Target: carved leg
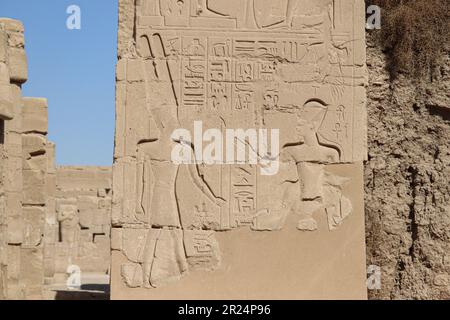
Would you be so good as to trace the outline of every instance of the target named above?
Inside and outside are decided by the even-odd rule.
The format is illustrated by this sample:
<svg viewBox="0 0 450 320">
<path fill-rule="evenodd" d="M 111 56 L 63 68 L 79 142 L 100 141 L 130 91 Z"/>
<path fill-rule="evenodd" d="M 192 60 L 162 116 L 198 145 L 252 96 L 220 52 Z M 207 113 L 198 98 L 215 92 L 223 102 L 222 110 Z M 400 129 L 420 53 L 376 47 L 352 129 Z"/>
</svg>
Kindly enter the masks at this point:
<svg viewBox="0 0 450 320">
<path fill-rule="evenodd" d="M 152 269 L 155 253 L 156 243 L 160 233 L 161 233 L 161 229 L 150 229 L 147 238 L 144 251 L 143 264 L 143 284 L 145 288 L 152 288 L 151 281 L 150 283 Z"/>
<path fill-rule="evenodd" d="M 187 271 L 188 267 L 183 242 L 183 233 L 181 229 L 161 228 L 163 229 L 150 229 L 147 239 L 143 260 L 143 286 L 147 288 L 153 288 L 161 286 L 174 280 L 180 279 L 183 273 Z"/>
</svg>

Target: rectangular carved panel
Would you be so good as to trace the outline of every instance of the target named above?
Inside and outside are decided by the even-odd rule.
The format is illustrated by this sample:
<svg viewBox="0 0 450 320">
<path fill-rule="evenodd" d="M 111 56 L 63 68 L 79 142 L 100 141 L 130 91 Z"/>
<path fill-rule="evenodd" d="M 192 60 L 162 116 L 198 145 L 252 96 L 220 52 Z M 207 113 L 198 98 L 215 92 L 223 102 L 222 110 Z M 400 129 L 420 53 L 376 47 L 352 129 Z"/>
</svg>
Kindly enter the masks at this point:
<svg viewBox="0 0 450 320">
<path fill-rule="evenodd" d="M 358 249 L 353 258 L 358 261 L 358 286 L 363 297 L 363 232 L 361 200 L 362 184 L 357 178 L 360 171 L 359 163 L 366 159 L 365 58 L 364 2 L 359 0 L 182 0 L 144 0 L 134 4 L 121 0 L 119 17 L 119 60 L 117 65 L 115 161 L 113 168 L 113 218 L 114 250 L 122 252 L 123 263 L 113 261 L 113 296 L 122 297 L 129 287 L 169 287 L 193 280 L 187 271 L 209 270 L 217 275 L 235 259 L 226 259 L 233 238 L 257 236 L 258 232 L 271 231 L 271 238 L 284 231 L 311 243 L 314 232 L 331 241 L 332 232 L 339 233 L 340 241 L 347 241 L 347 235 L 342 230 L 349 219 L 358 236 L 353 244 Z M 216 240 L 217 231 L 226 232 L 226 240 Z M 309 253 L 298 253 L 296 263 Z M 114 284 L 114 272 L 123 279 Z M 355 168 L 357 175 L 349 174 L 350 167 Z M 144 297 L 154 294 L 137 292 Z M 245 277 L 246 270 L 235 279 Z"/>
</svg>

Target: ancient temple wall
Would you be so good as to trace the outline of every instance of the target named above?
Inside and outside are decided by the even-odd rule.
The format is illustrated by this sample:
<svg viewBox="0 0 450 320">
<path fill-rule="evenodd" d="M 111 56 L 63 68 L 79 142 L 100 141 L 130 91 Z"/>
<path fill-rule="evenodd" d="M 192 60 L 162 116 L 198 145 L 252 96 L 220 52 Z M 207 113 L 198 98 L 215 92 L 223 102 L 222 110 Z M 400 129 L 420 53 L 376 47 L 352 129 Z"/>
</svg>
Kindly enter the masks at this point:
<svg viewBox="0 0 450 320">
<path fill-rule="evenodd" d="M 56 183 L 57 180 L 56 175 L 56 147 L 54 143 L 47 143 L 45 147 L 46 149 L 47 158 L 46 185 L 45 214 L 45 221 L 43 233 L 43 243 L 44 247 L 43 254 L 43 275 L 44 279 L 43 284 L 48 285 L 53 283 L 53 278 L 55 271 L 55 244 L 58 240 L 59 236 L 59 225 L 57 217 L 56 204 L 56 196 L 57 192 Z"/>
<path fill-rule="evenodd" d="M 113 172 L 112 243 L 112 298 L 366 298 L 362 162 L 367 156 L 366 122 L 365 9 L 363 0 L 232 0 L 140 1 L 120 0 L 116 97 L 116 130 Z M 255 130 L 263 134 L 279 129 L 279 149 L 270 153 L 254 149 L 274 144 L 258 136 L 259 146 L 252 143 L 251 132 L 237 139 L 254 152 L 256 163 L 249 159 L 239 162 L 220 159 L 202 159 L 208 146 L 211 155 L 225 149 L 225 143 L 217 145 L 215 141 L 224 137 L 229 129 Z M 196 161 L 176 162 L 173 157 L 174 150 L 194 157 Z M 276 174 L 265 174 L 275 166 L 279 166 Z M 196 133 L 196 124 L 201 123 L 202 131 Z"/>
<path fill-rule="evenodd" d="M 24 27 L 18 20 L 0 19 L 0 299 L 40 299 L 51 296 L 46 293 L 45 287 L 67 278 L 67 268 L 71 265 L 78 265 L 82 272 L 108 273 L 110 256 L 111 168 L 91 167 L 69 167 L 55 168 L 55 145 L 48 141 L 48 107 L 46 98 L 22 98 L 21 86 L 27 79 L 27 64 L 25 52 Z"/>
<path fill-rule="evenodd" d="M 44 279 L 44 256 L 45 244 L 44 237 L 46 229 L 47 213 L 51 208 L 47 207 L 48 192 L 54 189 L 54 181 L 50 178 L 54 165 L 54 154 L 49 151 L 53 148 L 53 144 L 47 140 L 48 128 L 48 111 L 47 100 L 42 98 L 23 98 L 22 114 L 23 118 L 22 125 L 23 179 L 23 196 L 22 203 L 24 236 L 21 252 L 22 265 L 20 279 L 25 287 L 25 296 L 29 299 L 41 299 Z"/>
<path fill-rule="evenodd" d="M 2 200 L 3 206 L 2 228 L 3 248 L 0 260 L 3 265 L 2 271 L 3 296 L 12 299 L 25 298 L 25 288 L 20 278 L 21 268 L 22 245 L 24 241 L 24 224 L 22 208 L 23 191 L 22 158 L 22 111 L 23 103 L 21 95 L 21 86 L 27 79 L 27 65 L 24 44 L 23 26 L 20 22 L 9 19 L 0 19 L 0 39 L 1 97 L 3 125 L 2 183 Z"/>
<path fill-rule="evenodd" d="M 0 24 L 0 118 L 1 116 L 0 123 L 0 299 L 5 299 L 7 295 L 7 263 L 8 259 L 7 250 L 8 245 L 7 236 L 7 213 L 6 209 L 5 176 L 6 163 L 7 155 L 5 147 L 5 122 L 11 120 L 12 116 L 12 105 L 10 85 L 9 69 L 7 63 L 7 35 L 4 24 Z"/>
<path fill-rule="evenodd" d="M 52 220 L 55 224 L 51 228 L 52 232 L 45 239 L 48 254 L 46 258 L 46 276 L 49 283 L 63 283 L 67 276 L 67 270 L 69 266 L 74 265 L 79 267 L 81 273 L 92 273 L 107 274 L 110 266 L 110 232 L 112 180 L 110 167 L 57 167 L 55 172 L 56 186 L 53 198 L 48 200 L 52 202 L 53 210 Z"/>
<path fill-rule="evenodd" d="M 48 227 L 51 223 L 48 214 L 53 215 L 52 198 L 56 188 L 54 157 L 54 145 L 47 140 L 48 128 L 48 108 L 46 98 L 23 98 L 21 92 L 21 86 L 27 79 L 27 62 L 25 52 L 24 29 L 21 22 L 3 17 L 0 21 L 0 85 L 1 151 L 0 210 L 0 299 L 41 299 L 44 280 L 44 235 L 50 232 Z"/>
</svg>

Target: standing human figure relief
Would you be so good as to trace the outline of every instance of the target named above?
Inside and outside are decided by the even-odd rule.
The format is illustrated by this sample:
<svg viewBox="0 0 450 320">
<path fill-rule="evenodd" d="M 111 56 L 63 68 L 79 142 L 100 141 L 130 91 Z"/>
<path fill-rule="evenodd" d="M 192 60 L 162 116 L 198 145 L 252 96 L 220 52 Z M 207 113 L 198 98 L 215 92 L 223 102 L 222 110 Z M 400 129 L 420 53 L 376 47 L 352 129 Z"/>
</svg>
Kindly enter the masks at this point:
<svg viewBox="0 0 450 320">
<path fill-rule="evenodd" d="M 58 212 L 57 219 L 59 223 L 60 229 L 60 242 L 67 243 L 71 245 L 76 243 L 78 240 L 80 228 L 79 223 L 78 211 L 76 205 L 60 205 Z"/>
<path fill-rule="evenodd" d="M 178 280 L 188 269 L 183 241 L 183 233 L 176 191 L 176 186 L 180 165 L 173 162 L 171 158 L 172 152 L 176 145 L 184 143 L 181 139 L 176 139 L 172 135 L 175 130 L 180 128 L 178 117 L 178 104 L 166 55 L 162 39 L 159 35 L 154 35 L 147 39 L 148 50 L 143 51 L 150 53 L 153 60 L 157 81 L 149 83 L 147 89 L 148 94 L 157 94 L 159 99 L 150 99 L 150 101 L 159 101 L 159 104 L 147 103 L 147 107 L 157 127 L 159 133 L 158 138 L 146 140 L 138 145 L 138 158 L 149 159 L 154 182 L 152 188 L 142 188 L 140 192 L 151 192 L 150 205 L 146 213 L 148 218 L 149 229 L 146 240 L 143 257 L 143 282 L 145 287 L 157 287 L 173 280 Z M 188 165 L 190 175 L 195 185 L 212 201 L 218 206 L 223 205 L 224 200 L 215 196 L 200 175 L 197 164 Z M 190 152 L 194 155 L 194 150 L 189 148 Z"/>
</svg>

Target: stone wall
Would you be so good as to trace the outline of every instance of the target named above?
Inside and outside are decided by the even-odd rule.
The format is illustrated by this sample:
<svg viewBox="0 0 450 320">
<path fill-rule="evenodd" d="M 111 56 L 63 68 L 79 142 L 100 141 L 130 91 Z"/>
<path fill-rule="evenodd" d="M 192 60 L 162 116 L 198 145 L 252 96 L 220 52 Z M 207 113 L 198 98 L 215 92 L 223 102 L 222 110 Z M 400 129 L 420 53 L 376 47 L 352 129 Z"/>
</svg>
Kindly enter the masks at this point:
<svg viewBox="0 0 450 320">
<path fill-rule="evenodd" d="M 22 208 L 24 238 L 22 244 L 22 255 L 21 280 L 25 287 L 25 298 L 41 298 L 44 275 L 44 255 L 45 245 L 44 236 L 47 230 L 46 224 L 53 211 L 53 206 L 50 200 L 55 188 L 54 163 L 54 145 L 47 140 L 48 124 L 47 100 L 38 98 L 23 98 L 22 115 L 23 119 L 22 126 L 23 191 Z"/>
<path fill-rule="evenodd" d="M 48 254 L 46 265 L 49 271 L 47 283 L 64 283 L 67 276 L 67 270 L 69 266 L 74 265 L 78 266 L 81 273 L 92 273 L 107 274 L 109 270 L 110 258 L 110 247 L 111 191 L 112 187 L 110 167 L 57 167 L 56 172 L 55 210 L 53 219 L 57 232 L 52 234 L 52 238 L 46 238 Z"/>
<path fill-rule="evenodd" d="M 53 161 L 52 154 L 47 152 L 53 145 L 47 141 L 47 104 L 45 99 L 29 98 L 22 98 L 21 91 L 21 86 L 27 79 L 27 62 L 24 47 L 25 46 L 23 25 L 17 21 L 9 19 L 0 19 L 0 115 L 2 119 L 1 160 L 2 173 L 0 187 L 0 226 L 1 230 L 0 241 L 0 297 L 12 299 L 38 299 L 42 297 L 43 268 L 43 241 L 45 218 L 47 207 L 45 194 L 48 186 L 51 182 L 47 176 Z"/>
<path fill-rule="evenodd" d="M 2 99 L 3 107 L 4 128 L 2 167 L 2 194 L 4 206 L 3 229 L 4 242 L 6 246 L 2 255 L 3 269 L 4 296 L 11 298 L 20 298 L 25 296 L 25 288 L 21 278 L 21 266 L 22 244 L 24 240 L 24 219 L 22 209 L 23 189 L 22 158 L 22 111 L 23 103 L 21 95 L 21 86 L 26 80 L 26 59 L 24 49 L 23 27 L 21 23 L 13 20 L 1 19 L 0 24 L 2 28 L 0 39 L 0 50 L 2 56 L 1 71 Z"/>
<path fill-rule="evenodd" d="M 48 110 L 46 98 L 23 98 L 21 92 L 21 86 L 27 79 L 27 62 L 25 53 L 24 30 L 23 25 L 18 21 L 10 19 L 0 19 L 0 299 L 40 299 L 50 297 L 45 293 L 44 286 L 66 279 L 68 265 L 78 265 L 82 272 L 108 273 L 110 251 L 111 169 L 94 167 L 55 167 L 55 145 L 48 141 Z"/>
<path fill-rule="evenodd" d="M 10 30 L 11 26 L 3 20 L 0 24 L 0 118 L 0 150 L 1 154 L 0 165 L 0 252 L 0 299 L 7 297 L 8 277 L 8 256 L 9 252 L 8 247 L 8 225 L 7 194 L 10 194 L 11 187 L 7 186 L 6 179 L 9 178 L 7 174 L 9 167 L 9 159 L 8 154 L 11 153 L 11 128 L 13 124 L 8 123 L 14 119 L 16 109 L 13 102 L 11 78 L 9 68 L 9 60 L 8 56 L 9 50 L 7 29 Z M 12 121 L 17 123 L 17 120 Z"/>
</svg>

